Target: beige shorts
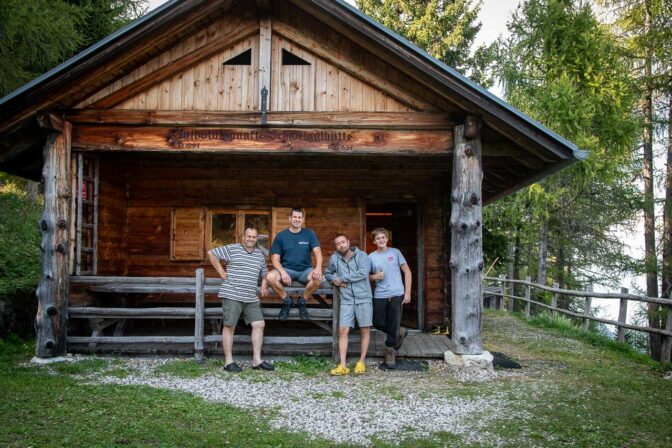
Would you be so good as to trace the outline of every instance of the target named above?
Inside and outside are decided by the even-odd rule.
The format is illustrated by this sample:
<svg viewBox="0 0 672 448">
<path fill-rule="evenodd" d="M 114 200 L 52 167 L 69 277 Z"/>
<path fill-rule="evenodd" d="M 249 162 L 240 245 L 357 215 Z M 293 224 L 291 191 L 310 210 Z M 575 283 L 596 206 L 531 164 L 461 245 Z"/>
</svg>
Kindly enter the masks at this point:
<svg viewBox="0 0 672 448">
<path fill-rule="evenodd" d="M 260 301 L 250 302 L 242 302 L 224 298 L 222 301 L 223 321 L 223 325 L 232 327 L 236 326 L 242 313 L 246 325 L 256 321 L 262 321 L 264 320 L 261 308 Z"/>
</svg>

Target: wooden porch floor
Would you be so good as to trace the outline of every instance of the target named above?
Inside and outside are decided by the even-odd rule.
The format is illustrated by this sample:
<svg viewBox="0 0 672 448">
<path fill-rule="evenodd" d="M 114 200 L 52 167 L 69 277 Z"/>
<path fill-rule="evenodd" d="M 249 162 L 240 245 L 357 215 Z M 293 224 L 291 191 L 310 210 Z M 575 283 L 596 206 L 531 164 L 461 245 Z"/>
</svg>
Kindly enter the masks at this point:
<svg viewBox="0 0 672 448">
<path fill-rule="evenodd" d="M 193 354 L 193 344 L 125 344 L 101 343 L 92 348 L 87 344 L 70 344 L 68 351 L 74 353 L 108 353 L 139 355 L 146 354 L 168 355 L 172 354 L 185 356 Z M 426 334 L 415 330 L 411 330 L 398 352 L 398 357 L 407 358 L 443 358 L 445 351 L 449 350 L 447 336 Z M 332 347 L 331 343 L 302 344 L 272 343 L 265 342 L 263 349 L 264 356 L 288 356 L 302 354 L 311 354 L 327 356 L 332 356 Z M 381 332 L 374 330 L 368 354 L 371 358 L 384 357 L 385 351 L 385 335 Z M 245 340 L 250 338 L 234 338 L 234 355 L 251 355 L 251 344 Z M 349 335 L 348 356 L 359 356 L 359 350 L 360 338 L 357 330 Z M 218 357 L 222 356 L 221 343 L 206 343 L 205 348 L 207 357 Z M 152 333 L 157 336 L 157 331 Z"/>
</svg>

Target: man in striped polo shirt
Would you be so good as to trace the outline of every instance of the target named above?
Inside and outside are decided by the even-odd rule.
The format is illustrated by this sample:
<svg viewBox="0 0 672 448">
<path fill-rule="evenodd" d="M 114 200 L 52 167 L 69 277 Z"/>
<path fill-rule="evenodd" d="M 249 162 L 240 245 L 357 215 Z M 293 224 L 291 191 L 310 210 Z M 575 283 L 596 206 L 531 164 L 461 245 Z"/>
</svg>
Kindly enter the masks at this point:
<svg viewBox="0 0 672 448">
<path fill-rule="evenodd" d="M 266 277 L 268 271 L 264 255 L 256 246 L 258 238 L 258 232 L 256 228 L 250 226 L 245 229 L 242 243 L 236 243 L 211 249 L 208 254 L 211 263 L 223 280 L 218 296 L 222 299 L 223 316 L 222 344 L 225 357 L 225 370 L 232 372 L 239 372 L 243 369 L 233 361 L 232 352 L 233 338 L 236 325 L 241 314 L 243 315 L 246 325 L 251 325 L 252 329 L 251 337 L 253 353 L 252 368 L 271 371 L 275 369 L 273 365 L 261 359 L 261 351 L 265 324 L 259 299 L 256 291 L 260 277 L 262 295 L 268 295 L 268 287 Z"/>
</svg>

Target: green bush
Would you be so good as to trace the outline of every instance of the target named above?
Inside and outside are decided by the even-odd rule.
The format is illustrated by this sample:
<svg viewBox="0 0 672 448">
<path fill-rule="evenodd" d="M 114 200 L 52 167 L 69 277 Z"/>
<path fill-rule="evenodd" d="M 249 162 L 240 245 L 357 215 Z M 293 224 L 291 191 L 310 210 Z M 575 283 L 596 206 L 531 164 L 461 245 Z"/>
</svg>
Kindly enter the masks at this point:
<svg viewBox="0 0 672 448">
<path fill-rule="evenodd" d="M 39 280 L 40 270 L 40 238 L 38 223 L 41 215 L 42 205 L 39 201 L 32 201 L 18 183 L 3 177 L 4 183 L 0 185 L 0 237 L 0 296 L 7 296 L 22 291 L 31 291 L 36 289 Z"/>
</svg>

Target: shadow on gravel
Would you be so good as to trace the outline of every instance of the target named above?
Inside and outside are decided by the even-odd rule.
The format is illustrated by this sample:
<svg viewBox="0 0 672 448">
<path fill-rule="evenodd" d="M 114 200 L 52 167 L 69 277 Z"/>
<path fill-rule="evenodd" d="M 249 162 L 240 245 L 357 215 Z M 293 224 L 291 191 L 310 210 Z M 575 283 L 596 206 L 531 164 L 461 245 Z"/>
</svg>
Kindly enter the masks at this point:
<svg viewBox="0 0 672 448">
<path fill-rule="evenodd" d="M 520 364 L 501 353 L 497 352 L 490 352 L 493 356 L 493 365 L 495 368 L 510 369 L 521 369 L 522 367 Z"/>
<path fill-rule="evenodd" d="M 383 362 L 378 365 L 379 369 L 385 371 L 393 371 L 416 372 L 424 372 L 428 370 L 429 366 L 427 361 L 421 360 L 397 359 L 396 362 L 396 367 L 393 369 L 388 369 L 386 364 Z"/>
</svg>

